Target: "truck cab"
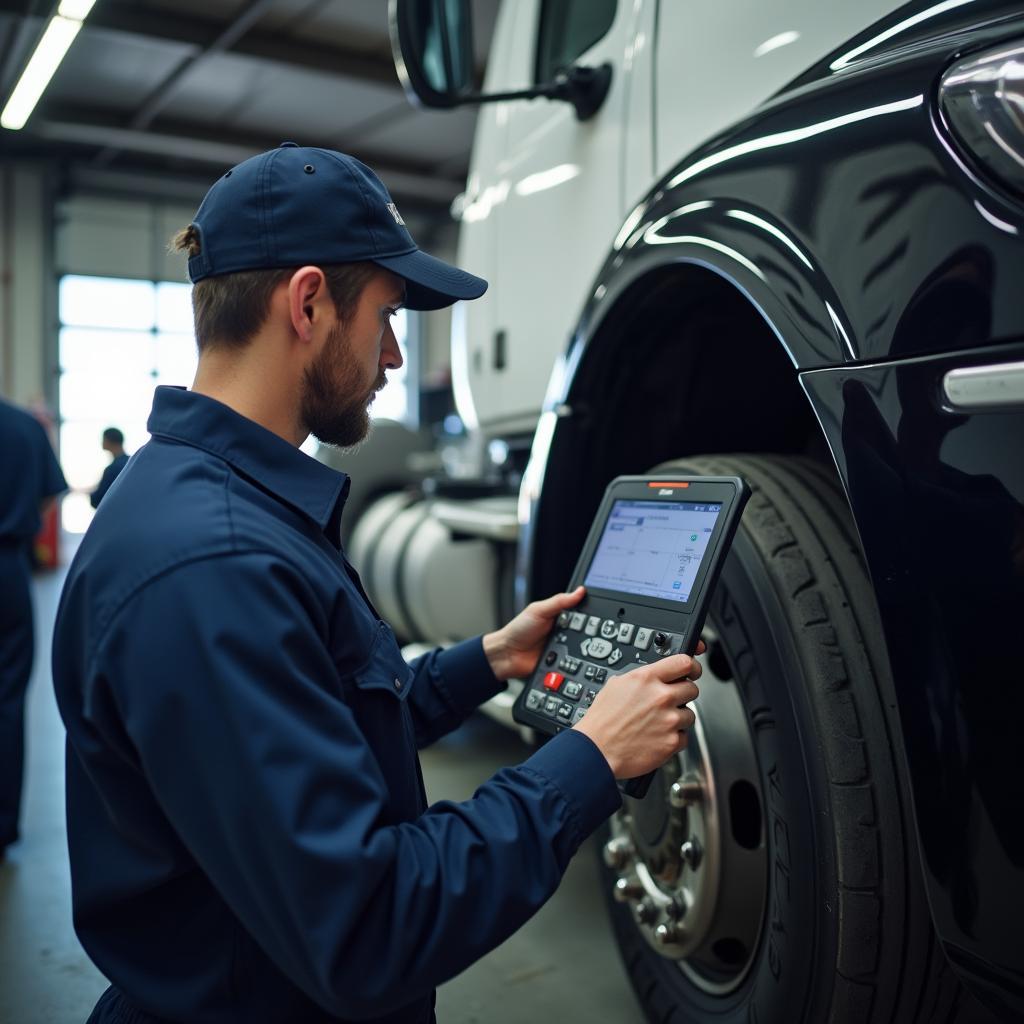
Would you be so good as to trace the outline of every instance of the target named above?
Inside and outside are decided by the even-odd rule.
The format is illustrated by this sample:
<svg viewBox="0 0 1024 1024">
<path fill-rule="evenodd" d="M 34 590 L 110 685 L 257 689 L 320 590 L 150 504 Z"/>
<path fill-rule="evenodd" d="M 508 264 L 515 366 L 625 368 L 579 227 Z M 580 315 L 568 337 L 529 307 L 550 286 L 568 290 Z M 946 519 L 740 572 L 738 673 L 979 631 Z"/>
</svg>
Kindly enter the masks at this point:
<svg viewBox="0 0 1024 1024">
<path fill-rule="evenodd" d="M 1024 904 L 1019 818 L 1024 761 L 1012 727 L 1023 712 L 1015 636 L 1023 617 L 1024 317 L 1016 290 L 1024 228 L 1024 16 L 1014 3 L 750 2 L 704 7 L 654 0 L 522 0 L 501 4 L 484 81 L 473 76 L 471 1 L 391 0 L 396 65 L 413 101 L 438 108 L 480 104 L 469 179 L 458 208 L 460 264 L 493 282 L 485 298 L 454 311 L 451 350 L 454 399 L 467 432 L 453 470 L 379 488 L 349 524 L 348 547 L 374 601 L 410 644 L 445 644 L 497 626 L 518 607 L 565 586 L 605 486 L 614 476 L 664 470 L 744 478 L 753 491 L 709 614 L 701 696 L 690 748 L 665 765 L 644 800 L 628 800 L 607 825 L 602 864 L 611 925 L 636 991 L 652 1020 L 966 1022 L 1020 1018 L 1024 963 L 1016 936 Z M 984 633 L 984 654 L 964 658 L 963 638 Z M 489 709 L 507 718 L 515 690 Z"/>
</svg>

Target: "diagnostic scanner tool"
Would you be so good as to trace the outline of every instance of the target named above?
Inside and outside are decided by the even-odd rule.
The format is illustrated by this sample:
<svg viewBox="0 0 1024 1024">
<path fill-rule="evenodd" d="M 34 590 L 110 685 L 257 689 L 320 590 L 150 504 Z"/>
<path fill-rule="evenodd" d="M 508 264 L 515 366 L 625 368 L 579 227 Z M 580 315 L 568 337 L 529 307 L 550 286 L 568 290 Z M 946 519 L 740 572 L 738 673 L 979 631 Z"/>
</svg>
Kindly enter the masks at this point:
<svg viewBox="0 0 1024 1024">
<path fill-rule="evenodd" d="M 672 654 L 693 654 L 699 641 L 711 594 L 751 491 L 739 477 L 623 476 L 610 482 L 571 579 L 569 591 L 583 583 L 587 590 L 580 604 L 559 616 L 536 668 L 513 706 L 514 720 L 551 736 L 580 722 L 608 679 Z M 643 798 L 654 773 L 638 778 L 618 782 L 627 796 Z"/>
</svg>

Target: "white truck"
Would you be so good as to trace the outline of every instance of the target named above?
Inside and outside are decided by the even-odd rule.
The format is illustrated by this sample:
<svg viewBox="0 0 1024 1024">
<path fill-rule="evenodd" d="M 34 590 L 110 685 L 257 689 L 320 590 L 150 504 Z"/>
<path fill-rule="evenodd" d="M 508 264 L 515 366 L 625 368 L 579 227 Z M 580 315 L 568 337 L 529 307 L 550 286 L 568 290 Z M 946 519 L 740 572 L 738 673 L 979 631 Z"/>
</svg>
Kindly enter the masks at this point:
<svg viewBox="0 0 1024 1024">
<path fill-rule="evenodd" d="M 391 0 L 392 31 L 399 73 L 416 102 L 439 108 L 482 103 L 461 217 L 458 263 L 492 281 L 486 297 L 454 310 L 451 360 L 455 401 L 468 436 L 444 473 L 415 488 L 378 468 L 376 493 L 361 493 L 347 545 L 377 606 L 408 642 L 447 643 L 494 627 L 529 599 L 564 587 L 607 481 L 664 467 L 744 477 L 754 489 L 709 618 L 704 675 L 691 747 L 662 770 L 644 801 L 628 801 L 609 823 L 603 854 L 612 924 L 639 998 L 652 1022 L 966 1022 L 1022 1012 L 1022 860 L 1001 770 L 986 773 L 972 750 L 1006 748 L 996 722 L 968 709 L 1010 693 L 1015 617 L 1024 613 L 1011 541 L 960 578 L 956 613 L 986 621 L 986 667 L 975 672 L 944 646 L 959 629 L 939 575 L 938 522 L 985 534 L 1020 504 L 1024 318 L 1013 284 L 1022 260 L 1024 21 L 1019 3 L 813 0 L 504 0 L 481 92 L 474 81 L 470 0 Z M 962 503 L 981 474 L 999 484 Z"/>
</svg>

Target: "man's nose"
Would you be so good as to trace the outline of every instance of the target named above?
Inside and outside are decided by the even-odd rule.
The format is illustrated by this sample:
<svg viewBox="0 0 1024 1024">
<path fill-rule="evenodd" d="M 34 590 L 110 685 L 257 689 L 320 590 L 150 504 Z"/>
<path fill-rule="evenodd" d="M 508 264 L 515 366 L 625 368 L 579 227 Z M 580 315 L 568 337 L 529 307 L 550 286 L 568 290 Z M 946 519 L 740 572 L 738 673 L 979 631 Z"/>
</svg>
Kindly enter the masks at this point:
<svg viewBox="0 0 1024 1024">
<path fill-rule="evenodd" d="M 383 340 L 381 356 L 381 366 L 385 369 L 398 370 L 403 364 L 404 360 L 390 321 L 386 328 Z"/>
</svg>

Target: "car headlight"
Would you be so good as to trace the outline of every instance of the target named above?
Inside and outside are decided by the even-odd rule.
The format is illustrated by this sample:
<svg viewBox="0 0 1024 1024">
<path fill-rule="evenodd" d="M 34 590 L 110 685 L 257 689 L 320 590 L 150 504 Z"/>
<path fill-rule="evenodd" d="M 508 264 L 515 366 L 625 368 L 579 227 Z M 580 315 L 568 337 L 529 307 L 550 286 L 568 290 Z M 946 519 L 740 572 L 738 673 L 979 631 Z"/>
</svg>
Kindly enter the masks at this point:
<svg viewBox="0 0 1024 1024">
<path fill-rule="evenodd" d="M 947 124 L 957 142 L 986 172 L 1019 197 L 1024 197 L 1024 42 L 1007 43 L 956 64 L 944 74 L 939 88 L 939 103 Z"/>
</svg>

